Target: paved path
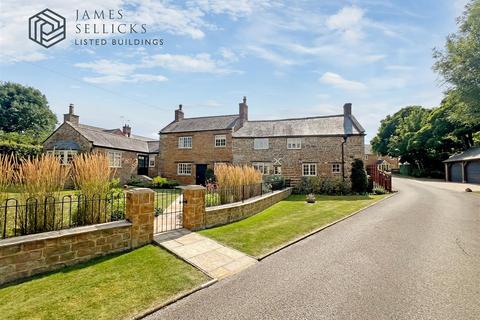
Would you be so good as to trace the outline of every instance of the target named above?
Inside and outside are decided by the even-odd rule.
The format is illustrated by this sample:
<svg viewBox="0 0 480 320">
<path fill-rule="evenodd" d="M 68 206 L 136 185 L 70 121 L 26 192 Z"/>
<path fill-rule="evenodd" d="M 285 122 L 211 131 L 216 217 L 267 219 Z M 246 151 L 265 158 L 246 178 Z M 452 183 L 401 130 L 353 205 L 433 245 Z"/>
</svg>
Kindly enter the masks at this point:
<svg viewBox="0 0 480 320">
<path fill-rule="evenodd" d="M 278 253 L 242 272 L 194 294 L 154 314 L 150 319 L 381 319 L 480 319 L 480 198 L 478 194 L 456 192 L 430 187 L 412 180 L 394 178 L 394 185 L 400 192 L 395 196 Z"/>
<path fill-rule="evenodd" d="M 179 256 L 193 264 L 214 278 L 222 279 L 240 272 L 257 263 L 257 260 L 243 253 L 231 248 L 222 245 L 217 242 L 212 240 L 197 233 L 193 233 L 185 229 L 181 229 L 166 233 L 155 235 L 154 241 Z"/>
</svg>

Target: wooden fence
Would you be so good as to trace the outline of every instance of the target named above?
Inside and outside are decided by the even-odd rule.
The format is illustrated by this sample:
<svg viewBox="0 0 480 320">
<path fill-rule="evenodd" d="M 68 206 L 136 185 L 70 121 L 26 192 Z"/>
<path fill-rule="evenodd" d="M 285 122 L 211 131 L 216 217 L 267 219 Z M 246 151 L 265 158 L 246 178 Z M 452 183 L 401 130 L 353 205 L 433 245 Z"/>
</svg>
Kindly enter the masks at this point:
<svg viewBox="0 0 480 320">
<path fill-rule="evenodd" d="M 385 172 L 381 170 L 380 171 L 376 165 L 370 165 L 368 166 L 367 167 L 367 172 L 370 176 L 373 182 L 373 187 L 380 187 L 390 192 L 392 191 L 392 178 L 391 173 Z"/>
</svg>

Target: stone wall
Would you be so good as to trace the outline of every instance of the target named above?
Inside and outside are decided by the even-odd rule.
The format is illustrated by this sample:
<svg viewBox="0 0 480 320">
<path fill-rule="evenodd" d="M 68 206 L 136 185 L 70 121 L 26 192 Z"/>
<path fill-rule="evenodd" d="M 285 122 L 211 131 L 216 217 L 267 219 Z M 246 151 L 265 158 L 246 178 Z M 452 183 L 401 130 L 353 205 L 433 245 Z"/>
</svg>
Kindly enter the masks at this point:
<svg viewBox="0 0 480 320">
<path fill-rule="evenodd" d="M 332 164 L 341 164 L 342 160 L 342 145 L 343 137 L 339 136 L 312 136 L 310 137 L 302 137 L 302 145 L 301 149 L 287 149 L 287 137 L 281 137 L 269 138 L 269 149 L 263 150 L 254 150 L 254 138 L 234 138 L 233 145 L 233 162 L 239 164 L 250 164 L 253 162 L 268 162 L 274 165 L 280 165 L 283 176 L 295 183 L 299 181 L 303 175 L 302 168 L 302 163 L 317 163 L 317 176 L 336 176 L 341 177 L 343 173 L 332 173 Z M 345 153 L 345 176 L 349 178 L 350 174 L 352 161 L 357 158 L 364 159 L 364 135 L 358 135 L 356 136 L 349 136 L 347 142 L 344 147 Z"/>
<path fill-rule="evenodd" d="M 230 223 L 247 218 L 260 212 L 280 201 L 288 197 L 292 193 L 292 188 L 289 188 L 277 191 L 258 197 L 247 200 L 241 204 L 241 202 L 213 207 L 206 208 L 205 217 L 204 228 L 209 228 Z"/>
<path fill-rule="evenodd" d="M 0 285 L 9 282 L 39 274 L 82 262 L 104 255 L 128 250 L 142 246 L 151 242 L 153 238 L 154 202 L 154 192 L 149 189 L 138 188 L 127 191 L 126 215 L 127 220 L 94 225 L 11 238 L 0 240 Z"/>
<path fill-rule="evenodd" d="M 231 163 L 233 158 L 232 151 L 232 141 L 231 130 L 216 130 L 214 131 L 204 131 L 180 133 L 169 133 L 160 135 L 160 150 L 159 159 L 160 165 L 159 170 L 159 174 L 163 177 L 176 180 L 183 184 L 196 184 L 196 175 L 195 164 L 207 164 L 209 168 L 213 168 L 215 162 L 226 162 Z M 192 163 L 192 175 L 177 175 L 177 163 Z M 192 149 L 178 149 L 178 138 L 184 136 L 192 136 Z M 226 147 L 215 147 L 215 135 L 226 135 Z"/>
<path fill-rule="evenodd" d="M 201 186 L 188 186 L 183 189 L 184 208 L 183 209 L 183 227 L 192 230 L 199 230 L 220 225 L 226 224 L 246 218 L 262 211 L 276 203 L 286 198 L 291 194 L 292 188 L 276 191 L 240 202 L 213 207 L 205 208 L 205 197 L 206 189 Z"/>
</svg>

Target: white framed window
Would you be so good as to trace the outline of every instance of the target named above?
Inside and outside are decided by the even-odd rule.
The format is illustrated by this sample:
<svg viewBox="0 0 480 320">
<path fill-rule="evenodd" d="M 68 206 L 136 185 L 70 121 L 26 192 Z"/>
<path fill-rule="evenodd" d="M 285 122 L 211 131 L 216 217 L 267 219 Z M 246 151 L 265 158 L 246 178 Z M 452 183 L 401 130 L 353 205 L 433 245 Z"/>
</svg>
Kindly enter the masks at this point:
<svg viewBox="0 0 480 320">
<path fill-rule="evenodd" d="M 315 163 L 305 163 L 307 164 L 302 164 L 302 170 L 303 176 L 316 176 L 317 174 L 317 164 Z"/>
<path fill-rule="evenodd" d="M 149 167 L 155 167 L 155 157 L 154 155 L 150 155 L 149 158 Z"/>
<path fill-rule="evenodd" d="M 278 165 L 277 165 L 273 167 L 273 174 L 276 175 L 281 175 L 282 173 L 282 167 Z"/>
<path fill-rule="evenodd" d="M 253 168 L 259 171 L 264 175 L 268 175 L 272 172 L 272 168 L 271 163 L 265 162 L 256 162 L 252 163 Z"/>
<path fill-rule="evenodd" d="M 192 164 L 190 163 L 178 163 L 177 166 L 177 174 L 180 175 L 191 175 L 192 173 Z"/>
<path fill-rule="evenodd" d="M 287 138 L 287 149 L 301 149 L 302 141 L 302 139 L 300 138 Z"/>
<path fill-rule="evenodd" d="M 269 149 L 269 139 L 267 138 L 255 138 L 254 141 L 254 149 L 256 150 L 260 150 Z"/>
<path fill-rule="evenodd" d="M 226 135 L 215 135 L 215 138 L 214 143 L 215 147 L 226 147 Z"/>
<path fill-rule="evenodd" d="M 121 152 L 109 151 L 107 154 L 109 162 L 109 166 L 113 168 L 121 168 L 122 166 L 122 154 Z"/>
<path fill-rule="evenodd" d="M 47 151 L 47 152 L 48 155 L 52 155 L 56 157 L 62 165 L 65 165 L 70 164 L 73 160 L 74 156 L 78 153 L 77 150 L 50 150 L 52 151 Z"/>
<path fill-rule="evenodd" d="M 339 163 L 335 163 L 333 164 L 332 165 L 332 173 L 340 173 L 341 171 L 341 165 Z"/>
<path fill-rule="evenodd" d="M 178 148 L 183 149 L 188 149 L 192 148 L 192 138 L 191 136 L 187 136 L 185 137 L 179 137 L 178 144 Z"/>
</svg>

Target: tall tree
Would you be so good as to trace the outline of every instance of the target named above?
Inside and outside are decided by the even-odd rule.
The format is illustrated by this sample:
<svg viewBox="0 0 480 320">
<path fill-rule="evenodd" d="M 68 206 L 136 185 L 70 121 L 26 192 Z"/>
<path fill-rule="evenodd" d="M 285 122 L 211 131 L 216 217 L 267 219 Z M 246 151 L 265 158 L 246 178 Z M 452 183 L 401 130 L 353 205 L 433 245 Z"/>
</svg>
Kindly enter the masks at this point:
<svg viewBox="0 0 480 320">
<path fill-rule="evenodd" d="M 448 103 L 460 103 L 459 111 L 452 115 L 452 119 L 456 119 L 460 124 L 465 123 L 479 122 L 480 118 L 480 0 L 472 0 L 466 7 L 464 14 L 457 19 L 458 28 L 457 32 L 448 36 L 443 50 L 434 49 L 433 55 L 436 60 L 433 69 L 442 75 L 449 88 L 453 94 L 448 94 L 447 99 L 449 99 Z M 469 143 L 473 143 L 473 137 Z"/>
<path fill-rule="evenodd" d="M 44 136 L 53 130 L 57 121 L 55 114 L 49 108 L 46 97 L 38 90 L 31 87 L 27 87 L 20 84 L 9 82 L 0 82 L 0 130 L 9 133 L 13 132 L 37 138 Z"/>
</svg>

